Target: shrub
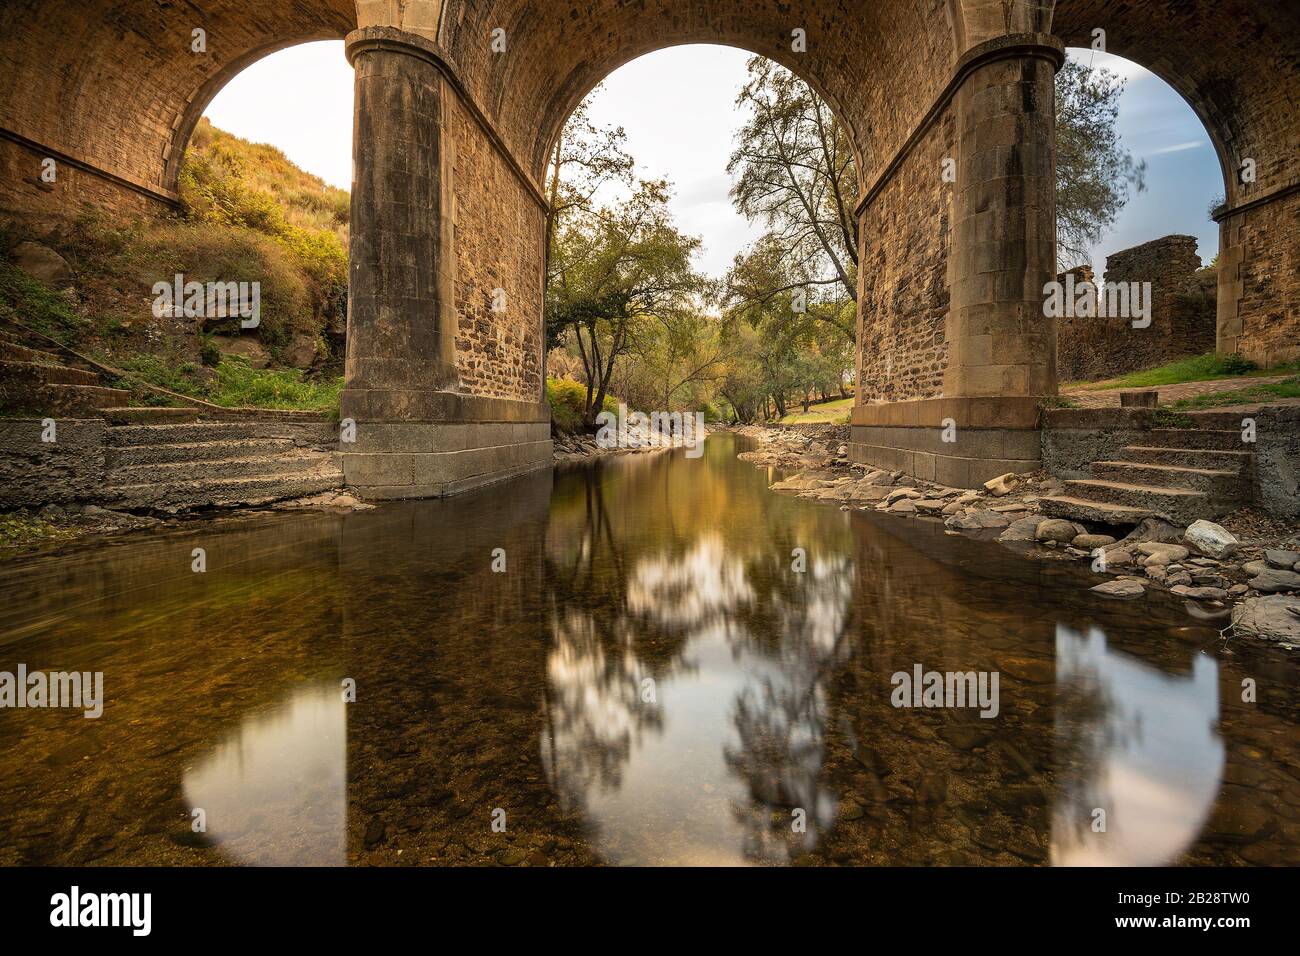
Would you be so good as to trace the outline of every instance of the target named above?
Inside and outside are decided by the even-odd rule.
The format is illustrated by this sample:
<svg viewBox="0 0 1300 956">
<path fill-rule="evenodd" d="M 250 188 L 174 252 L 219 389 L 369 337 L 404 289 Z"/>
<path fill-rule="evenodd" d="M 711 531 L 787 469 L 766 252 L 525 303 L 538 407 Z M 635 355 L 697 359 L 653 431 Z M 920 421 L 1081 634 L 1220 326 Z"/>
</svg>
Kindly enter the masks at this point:
<svg viewBox="0 0 1300 956">
<path fill-rule="evenodd" d="M 552 421 L 557 430 L 567 432 L 576 432 L 582 430 L 587 387 L 583 384 L 570 379 L 547 379 L 547 397 L 552 409 Z M 607 394 L 605 398 L 602 410 L 617 414 L 620 400 Z"/>
</svg>

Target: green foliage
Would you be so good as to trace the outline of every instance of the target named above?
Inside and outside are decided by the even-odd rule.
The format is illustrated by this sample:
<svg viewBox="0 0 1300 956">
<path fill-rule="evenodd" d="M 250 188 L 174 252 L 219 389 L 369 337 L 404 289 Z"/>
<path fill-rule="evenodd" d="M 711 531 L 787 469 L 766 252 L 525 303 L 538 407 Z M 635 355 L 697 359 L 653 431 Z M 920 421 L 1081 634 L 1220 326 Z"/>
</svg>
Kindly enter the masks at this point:
<svg viewBox="0 0 1300 956">
<path fill-rule="evenodd" d="M 570 433 L 576 432 L 582 429 L 586 402 L 586 385 L 569 379 L 561 379 L 547 378 L 547 397 L 552 410 L 552 421 L 557 430 Z M 606 395 L 602 410 L 617 414 L 620 402 L 612 396 Z"/>
<path fill-rule="evenodd" d="M 1160 366 L 1136 372 L 1098 384 L 1097 388 L 1108 389 L 1170 385 L 1190 382 L 1214 380 L 1263 373 L 1256 363 L 1238 354 L 1219 356 L 1212 352 L 1203 355 L 1177 359 Z"/>
<path fill-rule="evenodd" d="M 24 549 L 43 542 L 65 540 L 76 536 L 76 530 L 58 526 L 38 516 L 22 511 L 0 514 L 0 551 Z"/>
<path fill-rule="evenodd" d="M 295 167 L 277 148 L 250 143 L 215 128 L 204 119 L 196 129 L 180 172 L 179 189 L 184 216 L 191 224 L 221 227 L 217 235 L 238 235 L 242 230 L 267 236 L 287 252 L 289 263 L 305 277 L 306 307 L 318 318 L 340 313 L 345 304 L 348 278 L 347 230 L 350 199 L 347 192 L 328 186 L 324 181 Z"/>
<path fill-rule="evenodd" d="M 29 327 L 66 345 L 75 346 L 89 329 L 89 323 L 82 318 L 69 298 L 51 289 L 20 268 L 6 261 L 0 260 L 0 315 L 10 315 Z"/>
<path fill-rule="evenodd" d="M 1170 409 L 1186 411 L 1244 404 L 1260 404 L 1285 399 L 1300 398 L 1300 376 L 1295 376 L 1276 383 L 1261 384 L 1233 391 L 1203 394 L 1180 400 L 1171 404 Z"/>
<path fill-rule="evenodd" d="M 1103 68 L 1094 68 L 1068 58 L 1056 77 L 1056 102 L 1057 228 L 1058 268 L 1065 269 L 1087 262 L 1088 251 L 1127 203 L 1129 186 L 1139 193 L 1145 189 L 1146 161 L 1136 162 L 1121 143 L 1116 122 L 1124 81 Z"/>
<path fill-rule="evenodd" d="M 236 356 L 223 356 L 213 375 L 202 376 L 200 366 L 190 362 L 175 362 L 154 354 L 140 354 L 123 361 L 122 370 L 128 374 L 127 386 L 132 379 L 184 395 L 227 407 L 244 407 L 328 411 L 337 408 L 343 381 L 341 375 L 316 381 L 306 379 L 301 371 L 290 369 L 255 369 L 246 359 Z"/>
</svg>

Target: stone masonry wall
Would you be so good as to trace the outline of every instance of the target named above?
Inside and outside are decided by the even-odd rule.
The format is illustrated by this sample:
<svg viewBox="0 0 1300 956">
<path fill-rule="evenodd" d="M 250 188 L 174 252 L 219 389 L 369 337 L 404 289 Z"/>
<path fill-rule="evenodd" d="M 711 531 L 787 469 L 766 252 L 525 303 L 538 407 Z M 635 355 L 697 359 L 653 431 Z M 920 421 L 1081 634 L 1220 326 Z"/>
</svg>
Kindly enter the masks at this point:
<svg viewBox="0 0 1300 956">
<path fill-rule="evenodd" d="M 948 270 L 953 204 L 953 185 L 942 181 L 943 160 L 955 155 L 955 117 L 951 105 L 921 138 L 893 176 L 865 209 L 860 226 L 860 299 L 858 393 L 861 404 L 941 396 L 948 351 L 944 328 L 950 300 Z"/>
<path fill-rule="evenodd" d="M 448 129 L 454 142 L 453 166 L 455 274 L 455 300 L 458 322 L 456 337 L 456 365 L 462 389 L 476 395 L 531 401 L 539 400 L 541 389 L 541 331 L 544 216 L 540 207 L 459 99 L 449 95 Z M 504 290 L 504 312 L 493 311 L 493 298 L 495 289 Z"/>
<path fill-rule="evenodd" d="M 123 215 L 156 214 L 166 212 L 171 208 L 168 204 L 106 178 L 78 168 L 66 162 L 58 162 L 56 166 L 56 182 L 44 183 L 40 175 L 45 156 L 9 139 L 0 138 L 0 209 L 39 215 L 53 210 L 62 215 L 84 209 L 101 210 Z"/>
<path fill-rule="evenodd" d="M 1170 235 L 1108 256 L 1103 282 L 1151 282 L 1151 325 L 1146 328 L 1134 328 L 1130 317 L 1063 316 L 1058 320 L 1057 345 L 1058 376 L 1061 382 L 1098 380 L 1154 366 L 1180 357 L 1202 354 L 1215 350 L 1215 290 L 1213 274 L 1201 269 L 1194 236 Z M 1076 285 L 1091 277 L 1091 270 L 1083 267 L 1074 271 Z M 1064 284 L 1067 274 L 1062 273 L 1057 279 Z"/>
<path fill-rule="evenodd" d="M 1221 226 L 1222 244 L 1220 285 L 1227 285 L 1218 318 L 1219 353 L 1238 352 L 1266 367 L 1300 359 L 1300 193 L 1294 193 L 1230 217 Z"/>
</svg>

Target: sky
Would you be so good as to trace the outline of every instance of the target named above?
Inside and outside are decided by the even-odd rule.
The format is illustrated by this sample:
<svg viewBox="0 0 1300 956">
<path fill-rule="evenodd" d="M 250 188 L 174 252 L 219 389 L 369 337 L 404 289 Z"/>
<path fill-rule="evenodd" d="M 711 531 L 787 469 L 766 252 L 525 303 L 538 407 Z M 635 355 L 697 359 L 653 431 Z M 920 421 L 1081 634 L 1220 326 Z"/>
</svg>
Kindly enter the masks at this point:
<svg viewBox="0 0 1300 956">
<path fill-rule="evenodd" d="M 749 224 L 733 210 L 728 194 L 730 183 L 725 169 L 739 122 L 734 102 L 745 77 L 746 52 L 725 46 L 693 45 L 662 50 L 633 61 L 611 74 L 593 96 L 589 115 L 599 125 L 621 125 L 642 177 L 667 177 L 675 186 L 672 208 L 680 229 L 704 240 L 696 265 L 714 277 L 724 274 L 737 252 L 763 232 L 761 224 Z M 1112 70 L 1127 79 L 1118 121 L 1122 141 L 1136 159 L 1147 160 L 1147 191 L 1132 196 L 1114 225 L 1093 249 L 1094 271 L 1102 273 L 1106 254 L 1173 233 L 1196 235 L 1203 263 L 1217 253 L 1218 229 L 1205 212 L 1212 199 L 1222 197 L 1223 183 L 1216 156 L 1202 124 L 1188 105 L 1165 82 L 1135 64 L 1109 55 L 1082 50 L 1070 54 Z M 341 188 L 350 189 L 353 77 L 340 41 L 307 43 L 268 56 L 241 73 L 216 96 L 206 114 L 214 124 L 247 139 L 280 147 L 294 163 Z"/>
</svg>

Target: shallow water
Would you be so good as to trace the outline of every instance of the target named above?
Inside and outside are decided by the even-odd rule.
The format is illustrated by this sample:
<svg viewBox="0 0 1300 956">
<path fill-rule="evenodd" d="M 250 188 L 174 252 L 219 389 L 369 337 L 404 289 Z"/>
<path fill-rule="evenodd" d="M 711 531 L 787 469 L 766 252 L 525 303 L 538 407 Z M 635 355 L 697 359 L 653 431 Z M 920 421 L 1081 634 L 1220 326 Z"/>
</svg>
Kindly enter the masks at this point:
<svg viewBox="0 0 1300 956">
<path fill-rule="evenodd" d="M 703 458 L 643 454 L 526 478 L 447 501 L 401 503 L 351 515 L 279 514 L 103 543 L 67 554 L 0 565 L 0 671 L 102 671 L 106 702 L 98 720 L 71 709 L 0 709 L 0 862 L 11 864 L 789 864 L 1298 864 L 1300 859 L 1300 754 L 1296 658 L 1281 651 L 1218 638 L 1221 621 L 1198 621 L 1171 595 L 1118 604 L 1089 594 L 1090 577 L 1072 565 L 1028 561 L 1001 545 L 946 534 L 938 522 L 846 511 L 768 492 L 771 473 L 734 459 L 739 438 L 712 436 Z M 984 718 L 976 707 L 894 707 L 892 675 L 922 671 L 997 673 L 997 715 Z M 207 572 L 191 571 L 193 548 L 206 549 Z M 492 572 L 494 549 L 504 549 L 505 572 Z M 1243 701 L 1243 680 L 1254 681 L 1256 701 Z"/>
</svg>

